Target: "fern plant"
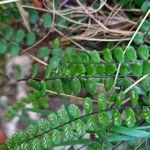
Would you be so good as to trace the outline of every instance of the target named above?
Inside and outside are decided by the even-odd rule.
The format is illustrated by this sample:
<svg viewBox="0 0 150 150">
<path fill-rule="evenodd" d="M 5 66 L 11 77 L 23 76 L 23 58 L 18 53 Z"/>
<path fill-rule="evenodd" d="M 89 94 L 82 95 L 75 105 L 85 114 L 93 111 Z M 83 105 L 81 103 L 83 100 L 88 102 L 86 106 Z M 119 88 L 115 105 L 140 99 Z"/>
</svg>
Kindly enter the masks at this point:
<svg viewBox="0 0 150 150">
<path fill-rule="evenodd" d="M 97 99 L 98 107 L 98 111 L 93 111 L 93 101 L 89 98 L 84 98 L 84 114 L 86 115 L 81 115 L 81 111 L 76 105 L 72 104 L 66 107 L 62 106 L 57 112 L 53 112 L 48 115 L 47 119 L 42 119 L 38 121 L 34 124 L 30 124 L 25 131 L 20 131 L 15 134 L 10 138 L 8 139 L 4 145 L 1 145 L 1 149 L 40 149 L 50 148 L 54 146 L 57 146 L 65 144 L 67 145 L 71 145 L 77 142 L 81 136 L 84 140 L 84 135 L 88 133 L 95 133 L 98 137 L 93 140 L 96 141 L 106 138 L 104 134 L 100 135 L 101 132 L 107 132 L 109 126 L 113 124 L 115 126 L 111 130 L 112 132 L 116 130 L 121 128 L 126 129 L 126 127 L 121 127 L 121 125 L 126 124 L 127 127 L 132 127 L 138 122 L 138 118 L 141 117 L 145 119 L 149 124 L 150 120 L 149 114 L 150 112 L 150 106 L 137 106 L 137 98 L 134 91 L 132 94 L 132 101 L 133 105 L 129 106 L 119 107 L 120 104 L 118 103 L 118 107 L 106 108 L 106 102 L 105 95 L 102 94 L 98 95 L 98 101 Z M 137 111 L 141 111 L 140 116 L 136 116 L 135 113 Z M 107 138 L 108 142 L 115 141 L 108 136 Z M 123 101 L 119 94 L 117 101 Z M 81 141 L 80 145 L 81 143 L 89 140 Z M 111 110 L 111 116 L 109 113 Z M 92 140 L 89 144 L 93 142 Z"/>
<path fill-rule="evenodd" d="M 125 42 L 119 45 L 104 44 L 102 48 L 83 50 L 81 44 L 78 52 L 74 45 L 64 46 L 65 36 L 68 28 L 77 28 L 78 24 L 85 25 L 84 15 L 74 20 L 71 14 L 64 8 L 60 11 L 62 16 L 57 9 L 62 8 L 56 3 L 49 3 L 49 9 L 24 6 L 28 15 L 28 20 L 32 28 L 32 31 L 27 31 L 21 24 L 22 19 L 17 9 L 7 9 L 16 5 L 14 3 L 6 8 L 2 8 L 10 13 L 16 11 L 17 16 L 15 16 L 16 20 L 15 25 L 10 22 L 10 16 L 7 20 L 0 11 L 2 17 L 3 23 L 0 29 L 0 56 L 4 57 L 8 54 L 15 57 L 22 53 L 26 54 L 35 60 L 31 68 L 31 72 L 29 76 L 23 78 L 23 69 L 20 64 L 16 65 L 16 82 L 26 81 L 30 89 L 29 94 L 11 106 L 5 114 L 5 117 L 10 118 L 23 109 L 30 103 L 34 106 L 46 109 L 49 100 L 48 96 L 55 94 L 60 97 L 65 97 L 74 98 L 81 103 L 81 108 L 73 103 L 64 105 L 54 112 L 50 112 L 46 117 L 29 124 L 25 130 L 20 130 L 6 140 L 4 144 L 0 145 L 0 150 L 37 150 L 48 149 L 53 147 L 70 145 L 73 146 L 78 144 L 88 146 L 89 149 L 110 149 L 124 141 L 135 141 L 134 146 L 139 140 L 149 138 L 150 134 L 148 125 L 150 122 L 150 60 L 149 32 L 150 28 L 150 22 L 148 17 L 150 13 L 148 1 L 141 1 L 138 3 L 135 1 L 130 2 L 121 0 L 122 5 L 126 5 L 131 2 L 139 7 L 142 5 L 142 11 L 146 13 L 130 40 L 127 46 Z M 56 34 L 52 29 L 54 29 L 62 36 L 54 35 Z M 43 33 L 39 32 L 37 28 L 42 29 Z M 83 2 L 77 1 L 82 7 Z M 7 79 L 12 78 L 8 74 Z M 97 0 L 92 6 L 98 3 Z M 51 33 L 55 36 L 51 38 Z M 74 33 L 68 33 L 73 35 Z"/>
</svg>

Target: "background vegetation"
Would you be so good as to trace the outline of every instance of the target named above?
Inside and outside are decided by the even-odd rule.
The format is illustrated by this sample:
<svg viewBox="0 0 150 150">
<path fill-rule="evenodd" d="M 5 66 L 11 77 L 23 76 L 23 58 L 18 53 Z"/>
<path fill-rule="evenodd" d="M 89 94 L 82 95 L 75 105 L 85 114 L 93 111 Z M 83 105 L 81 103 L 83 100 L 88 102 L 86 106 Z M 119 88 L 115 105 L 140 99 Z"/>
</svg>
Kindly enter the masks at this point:
<svg viewBox="0 0 150 150">
<path fill-rule="evenodd" d="M 5 85 L 10 86 L 10 90 L 21 83 L 23 83 L 28 95 L 10 98 L 18 100 L 10 102 L 0 100 L 0 105 L 5 111 L 4 118 L 9 120 L 15 117 L 19 118 L 23 125 L 18 131 L 8 138 L 5 143 L 0 145 L 0 150 L 31 150 L 49 149 L 60 146 L 68 146 L 67 149 L 87 149 L 91 150 L 128 149 L 149 149 L 150 124 L 150 38 L 150 1 L 146 0 L 100 0 L 70 0 L 66 1 L 52 0 L 32 0 L 24 0 L 20 1 L 16 0 L 5 0 L 0 2 L 0 49 L 1 83 L 0 83 L 2 91 L 7 91 Z M 31 65 L 27 67 L 17 62 L 18 59 L 23 59 L 22 55 L 28 58 L 23 62 Z M 30 115 L 26 115 L 29 111 L 40 115 L 38 119 L 33 119 Z M 11 64 L 14 62 L 12 74 L 8 68 L 8 64 Z M 56 106 L 58 103 L 62 105 L 58 109 Z M 18 95 L 17 91 L 13 91 L 14 95 Z M 9 92 L 1 92 L 7 96 Z M 57 97 L 57 102 L 53 101 Z M 55 112 L 51 107 L 55 107 Z M 33 106 L 28 108 L 29 104 Z"/>
</svg>

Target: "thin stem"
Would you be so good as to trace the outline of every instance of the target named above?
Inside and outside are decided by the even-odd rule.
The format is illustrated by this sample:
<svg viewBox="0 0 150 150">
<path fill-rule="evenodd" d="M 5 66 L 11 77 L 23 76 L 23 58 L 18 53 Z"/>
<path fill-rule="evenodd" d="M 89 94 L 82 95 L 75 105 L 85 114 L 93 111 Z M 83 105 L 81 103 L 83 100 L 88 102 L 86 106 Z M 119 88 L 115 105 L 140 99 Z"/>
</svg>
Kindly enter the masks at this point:
<svg viewBox="0 0 150 150">
<path fill-rule="evenodd" d="M 66 40 L 72 39 L 73 40 L 78 40 L 89 41 L 102 42 L 107 42 L 112 41 L 110 42 L 123 41 L 129 41 L 130 39 L 131 38 L 118 39 L 120 38 L 116 39 L 104 39 L 100 38 L 102 39 L 95 38 L 85 37 L 80 35 L 78 36 L 71 36 L 66 38 Z"/>
<path fill-rule="evenodd" d="M 9 3 L 14 2 L 20 1 L 18 0 L 2 0 L 4 1 L 0 1 L 0 5 Z"/>
<path fill-rule="evenodd" d="M 145 75 L 138 80 L 130 86 L 124 91 L 126 93 L 136 85 L 143 80 L 149 76 L 147 73 L 146 75 Z"/>
<path fill-rule="evenodd" d="M 46 39 L 52 31 L 52 29 L 51 27 L 47 34 L 35 43 L 29 47 L 25 48 L 27 49 L 22 50 L 22 53 L 25 53 L 32 49 L 38 45 Z"/>
<path fill-rule="evenodd" d="M 53 94 L 67 97 L 72 98 L 83 101 L 84 98 L 79 97 L 72 95 L 70 95 L 62 93 L 58 94 L 58 93 L 54 91 L 46 90 L 46 92 Z"/>
<path fill-rule="evenodd" d="M 76 76 L 63 76 L 55 75 L 57 76 L 52 76 L 48 78 L 44 79 L 43 77 L 31 78 L 32 77 L 24 78 L 17 80 L 17 82 L 24 81 L 28 81 L 26 80 L 32 79 L 38 81 L 44 80 L 45 81 L 51 80 L 62 79 L 69 79 L 70 80 L 75 78 L 82 79 L 90 79 L 88 78 L 102 79 L 110 77 L 114 77 L 116 75 L 86 75 L 80 76 L 82 75 Z M 129 75 L 123 76 L 125 75 L 119 75 L 120 78 L 127 77 L 135 77 L 135 75 Z M 149 76 L 148 73 L 147 76 Z"/>
<path fill-rule="evenodd" d="M 28 56 L 39 63 L 45 66 L 47 66 L 47 63 L 32 55 L 28 53 L 27 54 Z"/>
</svg>

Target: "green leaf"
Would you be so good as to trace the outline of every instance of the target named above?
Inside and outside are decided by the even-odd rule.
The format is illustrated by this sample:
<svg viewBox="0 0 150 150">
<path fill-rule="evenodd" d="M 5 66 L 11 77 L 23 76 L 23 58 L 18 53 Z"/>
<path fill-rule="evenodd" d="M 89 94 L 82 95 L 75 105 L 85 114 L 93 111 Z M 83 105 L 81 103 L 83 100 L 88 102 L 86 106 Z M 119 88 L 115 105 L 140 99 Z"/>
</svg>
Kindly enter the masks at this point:
<svg viewBox="0 0 150 150">
<path fill-rule="evenodd" d="M 150 31 L 148 31 L 145 38 L 148 40 L 150 40 Z"/>
<path fill-rule="evenodd" d="M 52 23 L 52 17 L 50 13 L 45 13 L 42 15 L 43 23 L 44 27 L 49 28 L 50 28 L 50 27 Z"/>
<path fill-rule="evenodd" d="M 74 94 L 78 94 L 80 92 L 81 88 L 81 84 L 79 79 L 77 78 L 75 78 L 71 80 L 71 87 L 72 91 Z"/>
<path fill-rule="evenodd" d="M 125 97 L 125 95 L 124 91 L 120 91 L 122 92 L 118 93 L 116 103 L 115 105 L 118 107 L 120 107 L 121 106 L 123 101 Z"/>
<path fill-rule="evenodd" d="M 129 46 L 126 51 L 125 56 L 126 61 L 136 61 L 137 57 L 136 52 L 134 48 L 135 47 Z"/>
<path fill-rule="evenodd" d="M 150 74 L 150 60 L 146 60 L 148 61 L 144 61 L 143 64 L 143 74 Z"/>
<path fill-rule="evenodd" d="M 78 64 L 80 65 L 72 64 L 74 65 L 70 65 L 69 68 L 69 69 L 71 73 L 71 75 L 80 75 L 85 73 L 86 71 L 86 67 L 85 69 L 84 65 L 80 64 L 82 65 Z"/>
<path fill-rule="evenodd" d="M 38 73 L 39 67 L 39 65 L 37 64 L 33 64 L 31 70 L 31 77 L 34 78 L 35 78 Z"/>
<path fill-rule="evenodd" d="M 131 0 L 120 0 L 122 6 L 127 6 L 130 1 Z"/>
<path fill-rule="evenodd" d="M 36 41 L 36 36 L 34 32 L 30 32 L 27 34 L 26 41 L 27 45 L 29 45 L 29 46 L 35 43 Z"/>
<path fill-rule="evenodd" d="M 52 56 L 56 58 L 61 58 L 61 57 L 63 54 L 62 49 L 60 48 L 54 48 L 52 52 Z"/>
<path fill-rule="evenodd" d="M 130 70 L 130 68 L 128 64 L 122 64 L 120 70 L 120 74 L 125 76 L 129 74 Z"/>
<path fill-rule="evenodd" d="M 49 125 L 49 121 L 45 119 L 41 119 L 37 121 L 38 127 L 38 128 L 44 132 L 47 132 L 48 131 L 50 126 Z"/>
<path fill-rule="evenodd" d="M 140 86 L 145 92 L 149 92 L 150 90 L 150 77 L 148 77 L 146 78 L 140 82 Z"/>
<path fill-rule="evenodd" d="M 133 91 L 131 93 L 131 102 L 132 106 L 137 106 L 138 104 L 138 96 L 137 92 Z"/>
<path fill-rule="evenodd" d="M 56 69 L 59 65 L 59 63 L 60 59 L 58 58 L 53 57 L 49 60 L 51 61 L 49 62 L 52 68 L 52 69 Z"/>
<path fill-rule="evenodd" d="M 95 130 L 95 132 L 100 129 L 98 127 L 97 125 L 97 121 L 95 116 L 89 116 L 87 119 L 87 123 L 86 124 L 89 131 L 94 132 Z"/>
<path fill-rule="evenodd" d="M 42 47 L 38 49 L 38 57 L 40 58 L 44 58 L 49 56 L 49 51 L 48 47 Z"/>
<path fill-rule="evenodd" d="M 92 95 L 96 93 L 97 91 L 97 84 L 95 79 L 87 79 L 85 82 L 85 87 L 90 94 Z"/>
<path fill-rule="evenodd" d="M 143 110 L 143 115 L 147 123 L 150 123 L 150 109 L 148 108 L 144 109 Z"/>
<path fill-rule="evenodd" d="M 123 62 L 124 60 L 124 56 L 123 49 L 121 47 L 117 47 L 114 49 L 114 53 L 115 59 L 119 62 Z"/>
<path fill-rule="evenodd" d="M 63 124 L 69 121 L 69 116 L 64 106 L 62 106 L 57 112 L 57 114 L 62 124 Z"/>
<path fill-rule="evenodd" d="M 43 80 L 40 81 L 41 92 L 46 93 L 46 82 Z"/>
<path fill-rule="evenodd" d="M 21 131 L 17 132 L 20 142 L 21 141 L 26 141 L 29 137 L 30 136 L 26 133 L 28 132 L 22 131 Z M 7 142 L 7 141 L 6 140 L 6 142 Z"/>
<path fill-rule="evenodd" d="M 52 70 L 52 68 L 50 64 L 48 64 L 45 69 L 44 72 L 44 78 L 47 79 L 49 78 Z"/>
<path fill-rule="evenodd" d="M 112 78 L 106 78 L 104 81 L 104 86 L 106 91 L 109 91 L 112 87 L 114 83 L 114 79 Z"/>
<path fill-rule="evenodd" d="M 25 36 L 25 33 L 23 29 L 18 29 L 15 36 L 15 40 L 17 43 L 22 42 Z"/>
<path fill-rule="evenodd" d="M 47 80 L 46 83 L 46 89 L 49 90 L 54 90 L 53 86 L 54 80 Z"/>
<path fill-rule="evenodd" d="M 107 112 L 102 112 L 98 114 L 98 123 L 104 127 L 105 125 L 105 128 L 108 123 L 109 122 L 109 118 Z"/>
<path fill-rule="evenodd" d="M 102 93 L 101 92 L 98 96 L 98 107 L 99 111 L 105 110 L 106 108 L 106 102 L 105 95 Z"/>
<path fill-rule="evenodd" d="M 81 111 L 80 110 L 76 105 L 72 104 L 70 106 L 69 104 L 68 110 L 70 115 L 75 119 L 75 118 L 79 118 L 81 115 Z"/>
<path fill-rule="evenodd" d="M 45 97 L 41 97 L 41 99 L 40 97 L 38 101 L 39 107 L 45 108 L 48 107 L 48 101 Z M 44 92 L 43 94 L 45 94 Z"/>
<path fill-rule="evenodd" d="M 11 144 L 9 145 L 14 144 L 12 145 L 17 146 L 20 141 L 19 135 L 20 134 L 17 133 L 13 134 L 11 138 L 7 141 L 6 140 L 7 144 Z M 9 142 L 8 143 L 8 141 L 9 141 Z"/>
<path fill-rule="evenodd" d="M 38 15 L 38 11 L 37 10 L 33 10 L 33 9 L 29 11 L 29 21 L 31 24 L 35 24 L 38 20 L 39 16 Z"/>
<path fill-rule="evenodd" d="M 52 146 L 52 142 L 49 135 L 47 133 L 43 135 L 41 140 L 42 146 L 44 149 L 50 148 Z"/>
<path fill-rule="evenodd" d="M 100 75 L 104 75 L 106 71 L 105 70 L 105 65 L 103 64 L 99 65 L 97 65 L 96 68 L 97 73 Z"/>
<path fill-rule="evenodd" d="M 55 128 L 59 126 L 60 125 L 60 121 L 57 115 L 55 114 L 57 113 L 50 113 L 48 116 L 49 126 L 50 124 L 51 128 Z"/>
<path fill-rule="evenodd" d="M 144 39 L 144 35 L 141 33 L 137 33 L 133 40 L 133 42 L 137 45 L 139 45 L 143 43 Z"/>
<path fill-rule="evenodd" d="M 70 87 L 71 85 L 70 84 L 70 80 L 66 79 L 63 81 L 63 87 L 64 93 L 68 94 L 72 94 L 72 91 Z"/>
<path fill-rule="evenodd" d="M 0 54 L 5 54 L 5 53 L 7 49 L 7 44 L 5 40 L 0 40 Z"/>
<path fill-rule="evenodd" d="M 23 74 L 22 66 L 18 64 L 16 66 L 16 75 L 18 80 L 21 79 L 21 78 Z"/>
<path fill-rule="evenodd" d="M 134 0 L 134 4 L 135 3 L 137 7 L 141 7 L 145 0 L 138 0 L 140 1 Z"/>
<path fill-rule="evenodd" d="M 31 150 L 31 145 L 30 147 L 29 143 L 25 143 L 21 144 L 21 149 L 24 150 Z"/>
<path fill-rule="evenodd" d="M 82 63 L 86 64 L 89 63 L 90 57 L 89 59 L 89 55 L 85 52 L 79 52 L 79 54 L 78 54 L 80 57 L 82 61 Z"/>
<path fill-rule="evenodd" d="M 56 145 L 60 144 L 62 140 L 61 137 L 60 132 L 59 131 L 55 129 L 55 130 L 52 131 L 52 134 L 51 139 L 53 144 Z"/>
<path fill-rule="evenodd" d="M 95 65 L 91 64 L 89 65 L 87 65 L 86 68 L 87 75 L 93 75 L 97 73 L 96 70 L 96 69 Z"/>
<path fill-rule="evenodd" d="M 113 113 L 113 122 L 115 126 L 121 126 L 122 122 L 122 117 L 119 111 L 118 110 L 114 110 Z"/>
<path fill-rule="evenodd" d="M 43 150 L 41 148 L 41 144 L 39 139 L 37 138 L 36 138 L 32 140 L 31 146 L 32 148 L 30 149 L 37 150 Z"/>
<path fill-rule="evenodd" d="M 143 12 L 147 12 L 150 8 L 150 2 L 148 1 L 149 0 L 145 1 L 141 7 L 141 9 Z"/>
<path fill-rule="evenodd" d="M 146 20 L 145 20 L 143 24 L 140 29 L 140 31 L 144 32 L 148 32 L 150 28 L 150 22 Z"/>
<path fill-rule="evenodd" d="M 75 125 L 76 135 L 78 138 L 82 136 L 86 133 L 86 128 L 87 128 L 83 121 L 79 119 L 75 121 Z"/>
<path fill-rule="evenodd" d="M 10 40 L 10 39 L 12 36 L 14 32 L 12 27 L 9 26 L 5 29 L 4 33 L 4 37 L 6 40 Z"/>
<path fill-rule="evenodd" d="M 74 132 L 71 125 L 67 124 L 66 124 L 63 129 L 64 133 L 64 140 L 67 141 L 71 141 L 74 137 Z"/>
<path fill-rule="evenodd" d="M 67 48 L 64 53 L 64 57 L 63 58 L 65 62 L 74 63 L 82 63 L 82 59 L 81 61 L 82 57 L 81 59 L 80 54 L 79 56 L 77 52 L 75 52 L 75 50 L 71 48 Z"/>
<path fill-rule="evenodd" d="M 141 76 L 143 71 L 143 66 L 139 63 L 135 63 L 131 65 L 131 71 L 133 75 L 137 76 Z"/>
<path fill-rule="evenodd" d="M 138 55 L 139 55 L 141 59 L 146 60 L 149 58 L 149 49 L 147 45 L 141 45 L 138 49 Z"/>
<path fill-rule="evenodd" d="M 63 92 L 63 85 L 61 80 L 60 79 L 56 79 L 54 82 L 54 87 L 55 91 L 59 94 Z"/>
<path fill-rule="evenodd" d="M 36 81 L 32 79 L 29 79 L 28 82 L 29 85 L 34 88 L 38 90 L 41 90 L 41 88 L 40 84 Z"/>
<path fill-rule="evenodd" d="M 85 98 L 84 101 L 84 108 L 85 114 L 89 114 L 93 112 L 93 107 L 92 100 L 89 98 Z"/>
<path fill-rule="evenodd" d="M 115 102 L 117 98 L 118 93 L 112 93 L 109 97 L 109 101 L 111 102 Z"/>
<path fill-rule="evenodd" d="M 20 48 L 19 44 L 18 44 L 14 42 L 14 44 L 13 42 L 10 46 L 10 52 L 12 56 L 17 56 L 19 53 L 21 48 Z"/>
<path fill-rule="evenodd" d="M 115 73 L 116 71 L 116 65 L 114 64 L 107 63 L 105 66 L 105 72 L 107 75 L 111 75 Z"/>
<path fill-rule="evenodd" d="M 52 48 L 55 49 L 60 47 L 60 42 L 59 38 L 55 38 L 53 42 L 52 43 Z"/>
<path fill-rule="evenodd" d="M 97 63 L 101 62 L 100 61 L 100 58 L 99 53 L 95 50 L 94 50 L 90 52 L 90 57 L 92 62 Z"/>
<path fill-rule="evenodd" d="M 133 127 L 135 125 L 136 121 L 135 115 L 134 111 L 130 108 L 128 109 L 123 110 L 125 111 L 125 122 L 128 127 Z"/>
<path fill-rule="evenodd" d="M 11 17 L 12 17 L 9 13 L 5 13 L 3 19 L 3 21 L 7 24 L 11 24 Z"/>
<path fill-rule="evenodd" d="M 111 52 L 108 48 L 104 50 L 103 53 L 103 57 L 104 61 L 108 62 L 108 63 L 112 62 L 113 58 L 112 60 L 112 53 Z"/>
<path fill-rule="evenodd" d="M 29 124 L 27 128 L 27 133 L 33 136 L 36 136 L 38 133 L 38 129 L 36 124 Z"/>
</svg>

